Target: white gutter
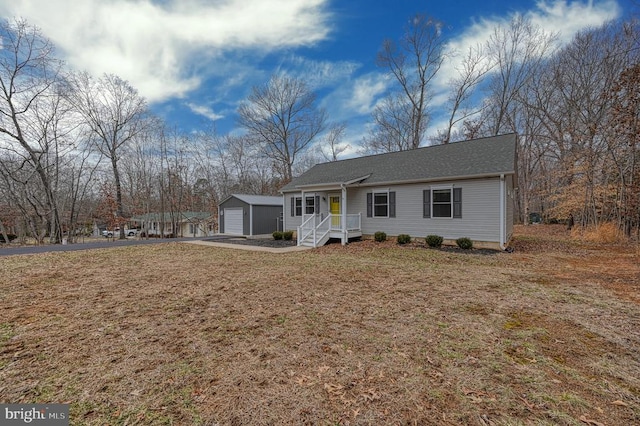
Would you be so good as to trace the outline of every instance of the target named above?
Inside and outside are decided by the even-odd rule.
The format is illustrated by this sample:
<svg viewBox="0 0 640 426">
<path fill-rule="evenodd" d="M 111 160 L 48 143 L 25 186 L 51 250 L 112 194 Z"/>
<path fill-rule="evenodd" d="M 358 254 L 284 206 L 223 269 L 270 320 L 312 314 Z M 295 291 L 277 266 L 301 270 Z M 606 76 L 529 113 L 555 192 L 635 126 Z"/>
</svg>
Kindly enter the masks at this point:
<svg viewBox="0 0 640 426">
<path fill-rule="evenodd" d="M 500 178 L 500 210 L 499 214 L 500 230 L 500 239 L 499 243 L 500 245 L 500 249 L 504 251 L 506 249 L 505 244 L 506 243 L 505 238 L 506 214 L 505 209 L 506 211 L 505 205 L 506 207 L 505 200 L 505 175 L 501 173 Z"/>
<path fill-rule="evenodd" d="M 368 178 L 370 175 L 359 178 L 346 182 L 337 182 L 314 184 L 298 185 L 291 189 L 284 191 L 280 191 L 281 193 L 290 192 L 298 192 L 302 190 L 314 190 L 319 191 L 335 189 L 342 185 L 364 187 L 371 187 L 393 185 L 421 183 L 444 182 L 462 180 L 467 180 L 488 178 L 509 175 L 515 175 L 516 171 L 505 171 L 499 174 L 497 172 L 469 175 L 461 175 L 438 177 L 423 179 L 419 178 L 415 179 L 391 181 L 385 181 L 366 183 L 357 183 L 364 179 Z"/>
<path fill-rule="evenodd" d="M 387 186 L 405 184 L 425 183 L 457 181 L 462 180 L 468 180 L 490 178 L 495 178 L 499 176 L 512 175 L 516 173 L 512 171 L 506 171 L 499 174 L 497 173 L 491 173 L 471 175 L 448 176 L 444 177 L 438 177 L 426 179 L 418 179 L 404 180 L 381 182 L 375 182 L 358 184 L 357 187 L 364 187 Z"/>
</svg>

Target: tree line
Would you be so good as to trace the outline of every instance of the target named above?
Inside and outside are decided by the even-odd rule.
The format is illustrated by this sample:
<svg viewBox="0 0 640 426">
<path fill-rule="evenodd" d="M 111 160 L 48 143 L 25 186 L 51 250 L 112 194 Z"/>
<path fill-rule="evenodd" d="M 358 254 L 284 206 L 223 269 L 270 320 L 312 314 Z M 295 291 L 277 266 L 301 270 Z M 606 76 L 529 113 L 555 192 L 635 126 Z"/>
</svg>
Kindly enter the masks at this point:
<svg viewBox="0 0 640 426">
<path fill-rule="evenodd" d="M 517 214 L 520 221 L 527 223 L 530 211 L 540 213 L 547 220 L 562 220 L 585 227 L 598 225 L 604 222 L 614 223 L 626 236 L 640 236 L 640 63 L 639 23 L 635 16 L 581 31 L 563 46 L 559 41 L 559 34 L 549 33 L 522 16 L 516 16 L 509 23 L 495 27 L 486 42 L 472 47 L 465 52 L 456 52 L 447 43 L 444 24 L 422 15 L 416 15 L 408 24 L 400 41 L 384 41 L 377 62 L 387 70 L 396 85 L 374 109 L 370 133 L 363 140 L 364 151 L 374 153 L 414 149 L 427 143 L 444 144 L 455 141 L 511 133 L 519 134 Z M 449 93 L 444 106 L 436 106 L 435 80 L 442 77 L 443 65 L 456 54 L 458 66 L 447 74 Z M 446 124 L 433 135 L 426 135 L 433 108 L 442 108 L 446 113 Z"/>
<path fill-rule="evenodd" d="M 180 211 L 204 211 L 214 213 L 220 201 L 231 193 L 273 194 L 306 164 L 300 157 L 327 127 L 325 112 L 315 106 L 315 95 L 304 82 L 284 75 L 274 77 L 262 87 L 255 87 L 247 102 L 239 108 L 240 123 L 247 131 L 242 135 L 218 135 L 213 127 L 195 134 L 172 129 L 150 112 L 146 100 L 126 81 L 115 75 L 91 76 L 87 73 L 70 71 L 54 54 L 54 45 L 25 20 L 3 21 L 0 27 L 2 46 L 0 53 L 0 239 L 8 241 L 10 232 L 33 237 L 39 242 L 60 243 L 64 237 L 70 241 L 90 231 L 94 222 L 101 222 L 111 229 L 120 227 L 120 238 L 124 238 L 124 225 L 131 216 L 165 211 L 171 223 Z M 342 132 L 340 125 L 332 125 L 329 133 L 337 142 Z"/>
<path fill-rule="evenodd" d="M 0 234 L 6 241 L 8 232 L 35 237 L 38 242 L 72 240 L 86 231 L 97 219 L 115 228 L 134 215 L 156 212 L 205 211 L 215 213 L 219 202 L 231 193 L 276 194 L 281 185 L 319 161 L 335 161 L 345 148 L 342 140 L 348 123 L 330 123 L 326 112 L 317 106 L 315 94 L 303 80 L 280 74 L 255 87 L 238 109 L 238 123 L 245 133 L 220 135 L 213 128 L 193 134 L 171 128 L 150 112 L 146 101 L 129 83 L 114 75 L 93 76 L 68 70 L 54 54 L 54 46 L 36 28 L 21 20 L 4 21 L 0 27 L 3 48 L 0 52 Z M 530 212 L 541 212 L 547 219 L 572 220 L 583 227 L 612 221 L 627 235 L 640 232 L 640 73 L 638 23 L 634 17 L 579 32 L 569 43 L 561 45 L 557 34 L 548 33 L 521 16 L 495 28 L 487 42 L 457 53 L 447 41 L 445 25 L 424 15 L 414 15 L 400 40 L 384 40 L 378 55 L 378 65 L 388 72 L 395 83 L 373 111 L 369 130 L 360 143 L 362 153 L 381 153 L 514 132 L 519 134 L 517 215 L 525 223 Z M 434 134 L 427 135 L 435 107 L 446 112 L 446 124 Z M 438 102 L 435 82 L 447 78 L 448 98 Z M 458 57 L 456 69 L 446 68 L 452 57 Z"/>
</svg>

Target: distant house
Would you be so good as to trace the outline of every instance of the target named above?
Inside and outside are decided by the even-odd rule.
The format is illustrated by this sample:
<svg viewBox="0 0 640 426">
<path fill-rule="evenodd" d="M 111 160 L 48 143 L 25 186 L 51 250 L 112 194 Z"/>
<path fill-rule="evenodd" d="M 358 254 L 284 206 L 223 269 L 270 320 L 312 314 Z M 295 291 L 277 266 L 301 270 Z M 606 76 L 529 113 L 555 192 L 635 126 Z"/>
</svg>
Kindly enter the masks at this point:
<svg viewBox="0 0 640 426">
<path fill-rule="evenodd" d="M 213 235 L 215 226 L 214 217 L 210 212 L 201 212 L 185 211 L 178 212 L 150 213 L 130 218 L 130 227 L 139 229 L 141 234 L 153 237 L 165 236 L 166 237 L 204 237 Z"/>
<path fill-rule="evenodd" d="M 389 236 L 407 234 L 415 238 L 423 238 L 430 234 L 441 235 L 449 244 L 459 237 L 468 237 L 479 247 L 505 248 L 511 237 L 513 228 L 515 188 L 517 180 L 516 133 L 403 151 L 318 164 L 281 189 L 285 208 L 284 229 L 297 229 L 298 244 L 316 247 L 325 244 L 329 238 L 339 238 L 344 245 L 350 238 L 373 235 L 376 231 L 383 231 Z"/>
<path fill-rule="evenodd" d="M 219 208 L 219 217 L 218 221 L 220 233 L 234 235 L 253 236 L 270 234 L 277 230 L 282 230 L 282 216 L 283 212 L 282 197 L 278 196 L 246 195 L 244 194 L 233 194 L 221 202 Z"/>
</svg>

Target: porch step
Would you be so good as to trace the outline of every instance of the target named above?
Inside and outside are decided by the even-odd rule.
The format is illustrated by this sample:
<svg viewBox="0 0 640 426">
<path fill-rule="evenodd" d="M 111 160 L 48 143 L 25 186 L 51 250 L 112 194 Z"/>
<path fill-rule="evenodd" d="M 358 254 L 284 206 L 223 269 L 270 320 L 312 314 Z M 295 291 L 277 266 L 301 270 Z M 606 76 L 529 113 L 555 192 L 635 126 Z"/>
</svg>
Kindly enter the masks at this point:
<svg viewBox="0 0 640 426">
<path fill-rule="evenodd" d="M 330 238 L 330 234 L 328 233 L 324 235 L 324 237 L 319 240 L 314 244 L 313 238 L 307 238 L 301 241 L 300 245 L 310 247 L 319 247 L 325 245 Z"/>
</svg>

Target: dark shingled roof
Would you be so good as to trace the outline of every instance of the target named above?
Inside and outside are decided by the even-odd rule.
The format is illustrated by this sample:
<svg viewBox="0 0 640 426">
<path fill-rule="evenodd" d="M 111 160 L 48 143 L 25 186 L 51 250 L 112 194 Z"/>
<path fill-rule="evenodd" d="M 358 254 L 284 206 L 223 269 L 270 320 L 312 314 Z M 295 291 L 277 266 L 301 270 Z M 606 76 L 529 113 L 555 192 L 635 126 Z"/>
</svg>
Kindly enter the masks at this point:
<svg viewBox="0 0 640 426">
<path fill-rule="evenodd" d="M 300 187 L 327 184 L 337 184 L 351 182 L 357 179 L 364 178 L 360 183 L 366 185 L 450 179 L 455 178 L 476 177 L 516 173 L 516 157 L 517 137 L 516 133 L 433 146 L 403 151 L 362 157 L 318 164 L 282 188 L 282 192 L 294 191 Z"/>
</svg>

